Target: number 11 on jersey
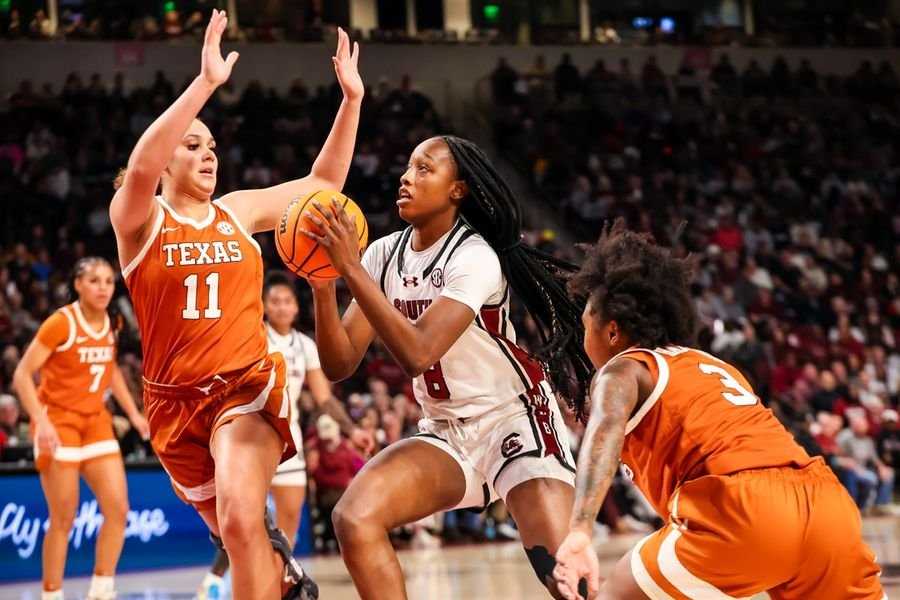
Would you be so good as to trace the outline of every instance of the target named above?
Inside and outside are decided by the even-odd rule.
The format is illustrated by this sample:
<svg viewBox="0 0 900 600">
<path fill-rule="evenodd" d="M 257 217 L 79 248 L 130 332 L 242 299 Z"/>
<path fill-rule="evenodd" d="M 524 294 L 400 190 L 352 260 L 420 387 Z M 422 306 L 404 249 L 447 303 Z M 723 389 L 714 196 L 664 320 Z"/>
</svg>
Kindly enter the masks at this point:
<svg viewBox="0 0 900 600">
<path fill-rule="evenodd" d="M 184 280 L 183 284 L 187 289 L 186 307 L 182 311 L 182 318 L 188 320 L 195 320 L 200 319 L 200 312 L 197 307 L 198 285 L 199 276 L 195 273 L 187 276 Z M 218 306 L 219 273 L 210 273 L 205 279 L 205 283 L 208 289 L 208 299 L 207 306 L 203 312 L 203 317 L 209 319 L 217 319 L 221 317 L 221 310 Z"/>
</svg>

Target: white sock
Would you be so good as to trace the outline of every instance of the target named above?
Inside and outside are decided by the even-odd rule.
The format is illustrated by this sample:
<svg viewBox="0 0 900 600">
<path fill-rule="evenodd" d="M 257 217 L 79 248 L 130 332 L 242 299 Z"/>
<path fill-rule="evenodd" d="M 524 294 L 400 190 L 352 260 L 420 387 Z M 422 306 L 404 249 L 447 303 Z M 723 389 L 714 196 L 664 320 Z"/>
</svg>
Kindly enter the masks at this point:
<svg viewBox="0 0 900 600">
<path fill-rule="evenodd" d="M 114 599 L 115 597 L 114 576 L 100 576 L 96 574 L 92 576 L 91 583 L 87 596 L 89 598 L 94 598 L 99 600 Z"/>
<path fill-rule="evenodd" d="M 224 581 L 222 577 L 210 572 L 208 572 L 205 576 L 202 584 L 205 589 L 213 585 L 223 585 Z"/>
<path fill-rule="evenodd" d="M 42 591 L 41 600 L 64 600 L 64 595 L 62 589 L 58 590 L 52 591 Z"/>
</svg>

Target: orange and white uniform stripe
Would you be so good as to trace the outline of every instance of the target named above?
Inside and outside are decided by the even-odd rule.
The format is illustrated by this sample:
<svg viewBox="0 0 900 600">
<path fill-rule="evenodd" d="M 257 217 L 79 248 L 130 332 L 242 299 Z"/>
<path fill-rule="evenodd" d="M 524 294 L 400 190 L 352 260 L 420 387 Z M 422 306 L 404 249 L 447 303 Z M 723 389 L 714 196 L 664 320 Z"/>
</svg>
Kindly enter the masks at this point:
<svg viewBox="0 0 900 600">
<path fill-rule="evenodd" d="M 119 454 L 120 450 L 112 428 L 112 421 L 104 401 L 116 363 L 116 337 L 107 314 L 101 331 L 93 330 L 85 319 L 77 301 L 61 308 L 47 319 L 38 330 L 36 340 L 53 351 L 40 370 L 40 384 L 37 391 L 38 397 L 59 437 L 60 445 L 52 456 L 42 454 L 35 443 L 35 457 L 38 470 L 45 468 L 54 460 L 63 465 L 77 466 L 84 462 L 104 456 Z"/>
<path fill-rule="evenodd" d="M 750 597 L 766 590 L 772 599 L 882 599 L 884 594 L 873 552 L 862 542 L 860 516 L 851 498 L 821 458 L 810 458 L 778 420 L 762 405 L 738 369 L 704 352 L 688 348 L 671 346 L 654 350 L 634 348 L 619 355 L 645 364 L 656 383 L 652 393 L 627 423 L 622 456 L 623 468 L 662 517 L 669 517 L 666 526 L 640 541 L 631 554 L 631 569 L 637 583 L 651 599 L 697 599 L 724 600 Z"/>
<path fill-rule="evenodd" d="M 257 412 L 276 428 L 285 442 L 283 461 L 296 453 L 289 430 L 290 412 L 284 361 L 280 353 L 268 354 L 262 302 L 263 264 L 259 247 L 227 206 L 215 200 L 209 204 L 207 217 L 199 222 L 176 213 L 161 196 L 157 198 L 160 208 L 150 230 L 151 234 L 134 260 L 122 270 L 141 332 L 144 358 L 144 399 L 154 448 L 180 496 L 200 508 L 215 506 L 214 465 L 208 448 L 217 429 L 240 415 Z"/>
</svg>

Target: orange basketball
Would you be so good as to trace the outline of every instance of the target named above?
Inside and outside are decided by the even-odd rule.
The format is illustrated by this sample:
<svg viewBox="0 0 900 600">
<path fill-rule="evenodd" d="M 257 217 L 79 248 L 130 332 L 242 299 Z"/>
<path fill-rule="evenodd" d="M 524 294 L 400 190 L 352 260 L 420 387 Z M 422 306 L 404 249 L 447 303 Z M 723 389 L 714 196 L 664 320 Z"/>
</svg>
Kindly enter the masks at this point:
<svg viewBox="0 0 900 600">
<path fill-rule="evenodd" d="M 355 214 L 360 250 L 365 249 L 368 239 L 368 229 L 366 220 L 357 204 L 342 193 L 330 190 L 321 190 L 294 199 L 286 208 L 276 227 L 275 234 L 275 245 L 279 255 L 287 267 L 298 275 L 308 279 L 329 280 L 339 277 L 338 272 L 332 267 L 327 254 L 323 248 L 300 231 L 301 227 L 318 234 L 320 230 L 305 214 L 308 210 L 324 221 L 324 217 L 312 204 L 315 200 L 326 210 L 330 209 L 332 198 L 336 198 L 351 219 Z"/>
</svg>

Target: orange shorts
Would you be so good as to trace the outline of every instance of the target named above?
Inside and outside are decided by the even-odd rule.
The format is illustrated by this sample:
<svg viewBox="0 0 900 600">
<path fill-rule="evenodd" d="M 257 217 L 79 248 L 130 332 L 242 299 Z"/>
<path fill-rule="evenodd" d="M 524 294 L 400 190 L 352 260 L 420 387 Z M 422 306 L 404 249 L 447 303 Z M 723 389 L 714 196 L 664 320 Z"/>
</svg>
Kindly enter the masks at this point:
<svg viewBox="0 0 900 600">
<path fill-rule="evenodd" d="M 837 600 L 861 599 L 878 600 L 885 598 L 874 553 L 862 540 L 860 515 L 854 503 L 831 471 L 820 458 L 803 469 L 779 468 L 749 470 L 726 476 L 705 476 L 682 485 L 669 503 L 670 516 L 667 525 L 640 541 L 631 553 L 631 569 L 636 582 L 650 599 L 714 599 L 747 598 L 767 590 L 772 599 Z"/>
<path fill-rule="evenodd" d="M 101 457 L 121 454 L 118 442 L 113 430 L 111 416 L 107 408 L 91 413 L 83 413 L 48 403 L 45 407 L 47 416 L 55 428 L 61 443 L 53 455 L 41 454 L 34 437 L 34 424 L 31 425 L 31 434 L 34 445 L 36 469 L 41 470 L 47 468 L 54 460 L 62 466 L 78 467 L 82 464 Z"/>
<path fill-rule="evenodd" d="M 267 420 L 278 432 L 284 441 L 283 461 L 295 455 L 296 451 L 290 430 L 291 407 L 286 387 L 286 367 L 281 353 L 273 353 L 246 371 L 214 376 L 207 386 L 170 386 L 144 381 L 144 402 L 151 432 L 151 441 L 154 451 L 169 475 L 177 495 L 200 510 L 215 507 L 215 466 L 210 451 L 210 445 L 217 429 L 243 415 L 257 413 Z"/>
</svg>

